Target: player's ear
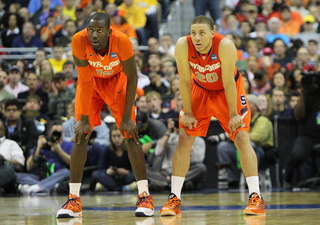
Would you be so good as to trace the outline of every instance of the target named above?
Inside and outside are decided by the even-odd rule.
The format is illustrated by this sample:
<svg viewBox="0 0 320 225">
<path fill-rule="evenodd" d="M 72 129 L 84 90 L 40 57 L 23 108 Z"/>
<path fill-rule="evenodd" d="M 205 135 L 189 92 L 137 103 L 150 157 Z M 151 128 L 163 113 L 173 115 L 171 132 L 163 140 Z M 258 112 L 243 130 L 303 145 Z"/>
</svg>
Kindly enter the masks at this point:
<svg viewBox="0 0 320 225">
<path fill-rule="evenodd" d="M 215 35 L 215 30 L 213 30 L 211 31 L 212 37 L 212 39 Z"/>
<path fill-rule="evenodd" d="M 112 31 L 111 27 L 110 29 L 109 27 L 107 34 L 108 32 L 108 37 L 111 35 Z"/>
</svg>

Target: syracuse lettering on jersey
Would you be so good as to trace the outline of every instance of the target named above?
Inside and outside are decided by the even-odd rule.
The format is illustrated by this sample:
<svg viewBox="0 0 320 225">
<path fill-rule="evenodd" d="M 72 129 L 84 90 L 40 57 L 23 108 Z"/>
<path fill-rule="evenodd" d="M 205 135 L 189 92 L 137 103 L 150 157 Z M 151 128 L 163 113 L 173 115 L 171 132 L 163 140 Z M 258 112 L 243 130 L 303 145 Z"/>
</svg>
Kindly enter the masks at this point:
<svg viewBox="0 0 320 225">
<path fill-rule="evenodd" d="M 118 58 L 118 60 L 111 62 L 110 63 L 110 64 L 106 66 L 102 65 L 100 61 L 94 61 L 88 60 L 88 61 L 91 66 L 99 68 L 103 67 L 104 70 L 110 70 L 115 66 L 119 65 L 120 64 L 120 60 Z"/>
<path fill-rule="evenodd" d="M 221 62 L 219 58 L 219 52 L 218 52 L 220 41 L 225 37 L 215 32 L 215 36 L 212 39 L 212 47 L 208 54 L 204 57 L 201 57 L 199 53 L 196 50 L 192 42 L 191 35 L 187 36 L 188 46 L 188 60 L 192 74 L 193 79 L 197 85 L 205 89 L 210 90 L 220 90 L 224 89 L 222 80 L 221 75 Z M 235 67 L 235 71 L 234 76 L 237 70 Z"/>
<path fill-rule="evenodd" d="M 210 72 L 217 69 L 221 67 L 221 63 L 219 62 L 215 64 L 211 65 L 207 65 L 204 67 L 201 66 L 197 64 L 193 63 L 189 61 L 189 63 L 191 67 L 192 68 L 198 70 L 200 72 L 204 72 L 208 71 Z"/>
<path fill-rule="evenodd" d="M 109 78 L 119 73 L 123 70 L 122 61 L 125 61 L 133 56 L 133 52 L 131 43 L 128 37 L 120 31 L 113 29 L 111 34 L 109 37 L 109 41 L 108 52 L 102 56 L 98 53 L 94 51 L 88 37 L 87 29 L 85 29 L 75 34 L 72 41 L 72 46 L 73 55 L 82 60 L 87 60 L 90 66 L 91 71 L 90 75 L 94 77 L 105 78 Z"/>
</svg>

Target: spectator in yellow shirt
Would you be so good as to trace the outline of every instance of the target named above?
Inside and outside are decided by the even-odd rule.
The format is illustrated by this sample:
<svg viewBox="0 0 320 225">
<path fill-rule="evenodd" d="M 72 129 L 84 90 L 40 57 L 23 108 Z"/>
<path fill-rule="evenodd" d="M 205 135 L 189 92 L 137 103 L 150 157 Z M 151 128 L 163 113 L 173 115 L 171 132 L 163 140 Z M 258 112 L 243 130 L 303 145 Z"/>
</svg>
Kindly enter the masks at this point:
<svg viewBox="0 0 320 225">
<path fill-rule="evenodd" d="M 63 69 L 63 64 L 68 60 L 62 58 L 64 53 L 64 47 L 60 45 L 55 45 L 53 49 L 53 54 L 54 58 L 50 58 L 48 59 L 51 65 L 56 73 L 60 73 Z"/>
<path fill-rule="evenodd" d="M 142 8 L 136 5 L 133 0 L 124 0 L 122 4 L 118 6 L 118 10 L 122 10 L 126 13 L 124 17 L 131 26 L 135 29 L 139 39 L 139 43 L 143 45 L 147 45 L 147 40 L 148 38 L 147 33 L 145 29 L 146 22 L 147 20 L 146 15 Z"/>
<path fill-rule="evenodd" d="M 69 16 L 71 20 L 76 21 L 76 18 L 75 13 L 76 7 L 75 0 L 65 0 L 65 5 L 62 10 L 62 14 L 64 15 L 68 15 Z"/>
<path fill-rule="evenodd" d="M 133 3 L 134 4 L 143 9 L 144 13 L 146 14 L 147 20 L 146 27 L 148 31 L 149 34 L 150 32 L 150 37 L 154 37 L 159 40 L 158 18 L 157 20 L 157 4 L 158 4 L 157 0 L 134 0 Z"/>
</svg>

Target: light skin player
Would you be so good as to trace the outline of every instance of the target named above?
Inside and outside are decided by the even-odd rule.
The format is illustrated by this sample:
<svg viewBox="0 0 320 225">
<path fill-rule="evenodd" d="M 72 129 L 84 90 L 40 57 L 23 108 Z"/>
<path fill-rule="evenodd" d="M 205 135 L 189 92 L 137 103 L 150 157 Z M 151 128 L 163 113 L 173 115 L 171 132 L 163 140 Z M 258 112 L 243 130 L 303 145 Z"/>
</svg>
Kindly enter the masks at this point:
<svg viewBox="0 0 320 225">
<path fill-rule="evenodd" d="M 181 215 L 180 207 L 181 203 L 181 191 L 185 176 L 189 168 L 190 156 L 190 151 L 196 136 L 206 136 L 211 117 L 215 116 L 233 141 L 240 154 L 240 162 L 248 184 L 249 190 L 249 204 L 244 210 L 244 214 L 265 214 L 265 205 L 263 200 L 260 195 L 257 165 L 257 159 L 254 151 L 251 146 L 248 134 L 250 122 L 250 112 L 245 93 L 242 77 L 235 66 L 237 56 L 235 47 L 231 40 L 215 32 L 213 27 L 213 23 L 210 18 L 203 16 L 198 16 L 192 20 L 190 27 L 190 35 L 186 37 L 181 37 L 177 42 L 175 46 L 175 57 L 180 77 L 180 88 L 183 104 L 183 111 L 180 112 L 180 128 L 179 141 L 173 159 L 173 168 L 171 190 L 168 201 L 160 211 L 160 216 Z"/>
<path fill-rule="evenodd" d="M 128 146 L 128 153 L 134 174 L 137 181 L 139 195 L 138 200 L 138 207 L 135 213 L 136 216 L 154 216 L 152 197 L 149 193 L 145 165 L 145 161 L 141 146 L 139 142 L 138 131 L 135 122 L 135 109 L 134 102 L 137 85 L 137 73 L 131 43 L 127 37 L 120 32 L 110 29 L 110 19 L 105 13 L 95 13 L 90 17 L 87 29 L 79 32 L 73 37 L 72 46 L 74 61 L 77 67 L 79 80 L 75 104 L 77 124 L 74 126 L 75 132 L 74 143 L 71 155 L 70 172 L 70 192 L 68 201 L 57 213 L 57 218 L 72 217 L 82 217 L 82 212 L 81 201 L 79 195 L 83 172 L 83 168 L 87 157 L 87 147 L 89 138 L 94 126 L 100 125 L 100 111 L 104 102 L 108 104 L 116 120 L 117 125 Z"/>
</svg>

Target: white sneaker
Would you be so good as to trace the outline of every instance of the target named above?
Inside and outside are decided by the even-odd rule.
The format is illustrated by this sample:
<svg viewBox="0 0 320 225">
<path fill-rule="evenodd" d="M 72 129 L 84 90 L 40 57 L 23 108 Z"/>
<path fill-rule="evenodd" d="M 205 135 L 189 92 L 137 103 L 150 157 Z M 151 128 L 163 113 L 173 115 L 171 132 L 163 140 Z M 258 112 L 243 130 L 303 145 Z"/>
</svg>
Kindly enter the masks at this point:
<svg viewBox="0 0 320 225">
<path fill-rule="evenodd" d="M 104 187 L 101 183 L 97 182 L 95 186 L 95 192 L 99 192 L 103 190 Z"/>
<path fill-rule="evenodd" d="M 137 208 L 135 212 L 135 216 L 138 217 L 150 217 L 154 216 L 154 209 L 153 200 L 151 195 L 147 195 L 146 191 L 143 192 L 143 193 L 138 196 L 137 207 Z"/>
<path fill-rule="evenodd" d="M 27 184 L 19 184 L 18 187 L 18 193 L 25 195 L 25 196 L 30 194 L 31 190 L 30 192 L 30 188 L 31 186 Z"/>
<path fill-rule="evenodd" d="M 82 218 L 71 218 L 73 219 L 67 218 L 61 218 L 57 219 L 57 225 L 82 225 Z"/>
</svg>

